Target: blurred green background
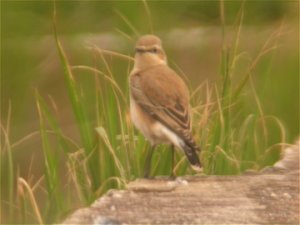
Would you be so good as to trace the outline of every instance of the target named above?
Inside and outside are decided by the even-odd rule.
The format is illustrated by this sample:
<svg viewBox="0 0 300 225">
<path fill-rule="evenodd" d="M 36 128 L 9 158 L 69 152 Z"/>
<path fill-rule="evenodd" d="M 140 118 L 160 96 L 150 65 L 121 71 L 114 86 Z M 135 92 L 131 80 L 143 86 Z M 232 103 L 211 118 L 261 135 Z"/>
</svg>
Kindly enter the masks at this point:
<svg viewBox="0 0 300 225">
<path fill-rule="evenodd" d="M 56 5 L 57 11 L 57 31 L 72 65 L 85 65 L 94 66 L 99 60 L 88 48 L 92 43 L 102 48 L 133 56 L 134 43 L 137 36 L 124 20 L 121 15 L 126 17 L 140 34 L 150 33 L 153 25 L 153 31 L 162 39 L 171 67 L 181 69 L 188 78 L 192 91 L 206 80 L 211 84 L 220 81 L 220 67 L 222 40 L 222 31 L 220 23 L 219 1 L 147 1 L 151 13 L 149 17 L 143 1 L 58 1 Z M 7 127 L 8 108 L 11 103 L 10 143 L 15 143 L 26 135 L 33 134 L 27 141 L 14 148 L 13 155 L 14 165 L 18 175 L 26 178 L 33 183 L 43 175 L 43 166 L 40 136 L 33 133 L 39 130 L 39 122 L 34 94 L 35 89 L 45 98 L 51 97 L 48 104 L 53 103 L 58 110 L 57 117 L 64 132 L 75 140 L 80 138 L 76 131 L 63 77 L 63 73 L 57 52 L 53 35 L 53 1 L 1 1 L 1 125 Z M 277 40 L 277 48 L 261 59 L 253 72 L 255 87 L 266 115 L 273 115 L 280 119 L 286 127 L 288 142 L 293 143 L 299 134 L 299 1 L 269 1 L 245 1 L 243 26 L 241 30 L 240 47 L 244 53 L 240 68 L 247 64 L 257 53 L 272 34 L 281 27 L 282 31 Z M 237 26 L 236 20 L 242 1 L 225 1 L 225 22 L 228 42 Z M 117 62 L 118 66 L 113 68 L 116 81 L 127 94 L 128 63 L 116 61 L 111 58 L 108 62 L 113 65 Z M 89 100 L 83 104 L 92 111 L 94 99 L 92 90 L 88 87 L 94 83 L 92 77 L 82 72 L 78 78 Z M 246 93 L 244 105 L 251 112 L 253 103 Z M 1 165 L 1 177 L 6 176 L 5 166 Z M 1 187 L 5 187 L 5 183 L 1 182 Z M 91 115 L 92 121 L 96 115 Z M 6 153 L 1 152 L 1 157 Z"/>
</svg>

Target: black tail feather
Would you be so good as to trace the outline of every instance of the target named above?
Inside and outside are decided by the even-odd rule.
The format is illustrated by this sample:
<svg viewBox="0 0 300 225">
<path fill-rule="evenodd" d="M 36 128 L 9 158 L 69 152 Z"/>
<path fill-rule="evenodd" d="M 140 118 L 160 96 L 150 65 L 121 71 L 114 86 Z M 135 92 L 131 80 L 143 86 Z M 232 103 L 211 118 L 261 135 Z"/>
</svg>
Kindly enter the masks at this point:
<svg viewBox="0 0 300 225">
<path fill-rule="evenodd" d="M 195 145 L 193 145 L 193 147 L 190 146 L 185 143 L 183 143 L 182 146 L 181 146 L 184 151 L 186 156 L 188 160 L 191 164 L 194 170 L 200 171 L 202 166 L 199 159 L 197 152 L 197 151 L 201 150 Z"/>
</svg>

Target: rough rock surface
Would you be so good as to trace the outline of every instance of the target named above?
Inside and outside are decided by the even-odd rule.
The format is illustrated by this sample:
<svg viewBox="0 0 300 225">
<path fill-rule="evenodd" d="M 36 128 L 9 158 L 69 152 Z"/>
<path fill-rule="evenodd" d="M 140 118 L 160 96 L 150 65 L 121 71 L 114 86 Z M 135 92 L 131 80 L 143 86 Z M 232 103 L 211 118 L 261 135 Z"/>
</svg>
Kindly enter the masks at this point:
<svg viewBox="0 0 300 225">
<path fill-rule="evenodd" d="M 165 178 L 158 178 L 150 180 L 141 179 L 130 183 L 126 190 L 114 190 L 109 192 L 104 196 L 97 200 L 94 204 L 87 208 L 79 209 L 64 221 L 63 224 L 299 224 L 299 143 L 285 150 L 283 154 L 283 158 L 272 167 L 265 169 L 258 173 L 248 173 L 238 176 L 192 176 L 180 177 L 173 181 Z"/>
</svg>

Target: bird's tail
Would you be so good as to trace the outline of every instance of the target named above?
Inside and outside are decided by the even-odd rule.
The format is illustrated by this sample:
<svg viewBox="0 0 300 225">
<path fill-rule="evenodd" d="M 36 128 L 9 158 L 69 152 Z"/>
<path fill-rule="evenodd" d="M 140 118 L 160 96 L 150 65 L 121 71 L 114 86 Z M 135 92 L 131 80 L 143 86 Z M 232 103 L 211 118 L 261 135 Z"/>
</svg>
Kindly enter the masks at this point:
<svg viewBox="0 0 300 225">
<path fill-rule="evenodd" d="M 201 172 L 202 170 L 202 166 L 198 157 L 197 151 L 200 151 L 200 148 L 196 145 L 194 141 L 192 143 L 188 143 L 184 142 L 181 144 L 181 148 L 183 149 L 186 156 L 192 167 L 195 171 Z"/>
</svg>

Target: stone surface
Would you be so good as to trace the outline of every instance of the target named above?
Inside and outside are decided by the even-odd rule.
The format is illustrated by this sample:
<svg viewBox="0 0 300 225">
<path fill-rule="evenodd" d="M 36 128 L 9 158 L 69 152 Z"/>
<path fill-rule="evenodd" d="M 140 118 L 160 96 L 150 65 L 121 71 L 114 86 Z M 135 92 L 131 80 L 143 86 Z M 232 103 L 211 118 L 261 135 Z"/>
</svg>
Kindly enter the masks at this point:
<svg viewBox="0 0 300 225">
<path fill-rule="evenodd" d="M 159 178 L 148 180 L 142 179 L 129 183 L 126 190 L 114 190 L 110 191 L 87 208 L 80 209 L 75 212 L 62 223 L 67 224 L 209 224 L 283 224 L 299 224 L 299 143 L 287 149 L 283 154 L 283 158 L 272 167 L 266 169 L 258 173 L 248 173 L 238 176 L 191 176 L 181 177 L 174 180 L 163 178 Z"/>
</svg>

